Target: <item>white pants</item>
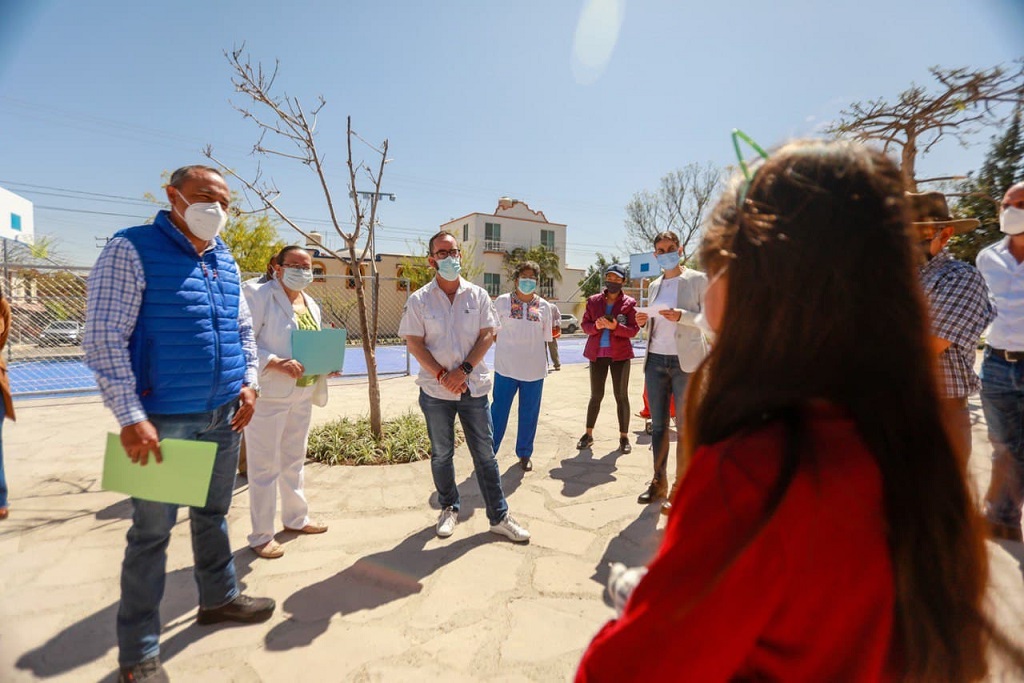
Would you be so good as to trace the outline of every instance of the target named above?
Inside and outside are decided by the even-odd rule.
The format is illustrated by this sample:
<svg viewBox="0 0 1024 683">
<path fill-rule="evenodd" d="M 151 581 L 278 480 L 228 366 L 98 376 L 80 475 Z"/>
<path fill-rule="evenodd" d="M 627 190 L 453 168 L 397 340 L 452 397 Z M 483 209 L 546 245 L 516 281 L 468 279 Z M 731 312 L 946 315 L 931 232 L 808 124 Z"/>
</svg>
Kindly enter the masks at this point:
<svg viewBox="0 0 1024 683">
<path fill-rule="evenodd" d="M 252 548 L 273 540 L 277 488 L 281 495 L 281 516 L 284 527 L 300 529 L 309 523 L 308 505 L 303 492 L 303 469 L 308 439 L 314 385 L 309 387 L 297 387 L 288 398 L 280 399 L 260 397 L 256 402 L 254 416 L 245 430 L 252 533 L 247 538 Z"/>
</svg>

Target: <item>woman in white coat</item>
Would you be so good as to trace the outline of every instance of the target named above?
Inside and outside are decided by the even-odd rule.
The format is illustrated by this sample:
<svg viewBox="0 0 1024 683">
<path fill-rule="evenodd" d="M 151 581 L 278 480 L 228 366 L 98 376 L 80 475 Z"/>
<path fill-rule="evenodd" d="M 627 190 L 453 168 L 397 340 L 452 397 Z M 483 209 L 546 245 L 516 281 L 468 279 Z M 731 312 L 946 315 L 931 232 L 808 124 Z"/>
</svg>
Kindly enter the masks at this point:
<svg viewBox="0 0 1024 683">
<path fill-rule="evenodd" d="M 280 490 L 282 523 L 287 531 L 317 535 L 326 531 L 328 526 L 311 522 L 303 489 L 303 470 L 313 403 L 322 407 L 327 401 L 326 376 L 305 376 L 302 364 L 291 356 L 292 330 L 319 330 L 321 325 L 320 309 L 314 300 L 302 292 L 313 280 L 311 255 L 299 246 L 288 246 L 279 253 L 274 266 L 276 277 L 258 288 L 244 292 L 251 311 L 259 358 L 261 391 L 252 420 L 245 430 L 252 531 L 248 538 L 249 546 L 262 558 L 279 558 L 285 551 L 274 539 L 277 494 Z"/>
</svg>

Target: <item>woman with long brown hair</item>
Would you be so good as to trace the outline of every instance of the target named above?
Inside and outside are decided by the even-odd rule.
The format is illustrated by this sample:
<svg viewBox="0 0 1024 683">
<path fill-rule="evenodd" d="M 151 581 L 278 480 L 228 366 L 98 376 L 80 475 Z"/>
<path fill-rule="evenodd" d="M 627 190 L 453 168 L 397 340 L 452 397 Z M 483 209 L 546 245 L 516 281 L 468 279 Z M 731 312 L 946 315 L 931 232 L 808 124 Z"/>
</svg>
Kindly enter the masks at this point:
<svg viewBox="0 0 1024 683">
<path fill-rule="evenodd" d="M 709 218 L 701 255 L 710 279 L 704 309 L 716 337 L 711 353 L 689 381 L 684 451 L 688 469 L 679 486 L 661 548 L 618 619 L 603 627 L 583 658 L 576 680 L 968 681 L 985 676 L 987 644 L 994 641 L 1016 653 L 981 611 L 987 576 L 985 548 L 975 504 L 942 426 L 927 339 L 928 331 L 898 168 L 883 155 L 856 144 L 810 141 L 786 145 L 760 166 L 749 183 L 735 182 Z"/>
</svg>

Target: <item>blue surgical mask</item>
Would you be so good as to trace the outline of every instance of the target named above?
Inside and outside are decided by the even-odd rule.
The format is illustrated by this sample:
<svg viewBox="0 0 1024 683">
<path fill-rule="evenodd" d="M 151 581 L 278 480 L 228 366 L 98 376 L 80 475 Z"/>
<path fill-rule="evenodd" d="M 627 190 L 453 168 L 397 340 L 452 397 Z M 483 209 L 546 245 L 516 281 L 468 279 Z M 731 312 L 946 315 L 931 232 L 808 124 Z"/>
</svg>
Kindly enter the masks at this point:
<svg viewBox="0 0 1024 683">
<path fill-rule="evenodd" d="M 439 275 L 444 279 L 448 281 L 454 281 L 459 279 L 461 268 L 460 260 L 451 256 L 449 256 L 444 259 L 437 261 L 437 270 Z"/>
<path fill-rule="evenodd" d="M 537 282 L 535 279 L 525 278 L 520 278 L 518 282 L 518 288 L 520 292 L 526 295 L 532 294 L 536 290 Z"/>
<path fill-rule="evenodd" d="M 680 262 L 680 257 L 679 253 L 675 251 L 665 253 L 656 255 L 657 262 L 662 269 L 666 271 L 672 270 L 678 266 Z"/>
</svg>

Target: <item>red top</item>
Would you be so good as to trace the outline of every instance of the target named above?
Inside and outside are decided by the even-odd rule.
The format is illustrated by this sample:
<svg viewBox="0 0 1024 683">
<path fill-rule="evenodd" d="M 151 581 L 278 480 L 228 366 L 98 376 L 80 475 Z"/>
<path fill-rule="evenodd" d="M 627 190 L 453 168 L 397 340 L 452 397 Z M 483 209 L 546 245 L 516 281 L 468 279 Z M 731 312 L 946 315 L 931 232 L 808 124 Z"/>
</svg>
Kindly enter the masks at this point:
<svg viewBox="0 0 1024 683">
<path fill-rule="evenodd" d="M 701 681 L 756 680 L 798 682 L 886 681 L 900 679 L 890 650 L 894 634 L 894 586 L 885 529 L 880 473 L 851 421 L 833 409 L 816 409 L 807 422 L 815 458 L 804 458 L 778 508 L 763 528 L 756 530 L 766 499 L 780 468 L 784 436 L 778 424 L 698 450 L 677 494 L 660 550 L 628 602 L 622 618 L 608 622 L 589 645 L 577 673 L 576 681 Z"/>
<path fill-rule="evenodd" d="M 636 300 L 621 292 L 613 304 L 610 315 L 616 318 L 619 323 L 615 329 L 610 331 L 611 357 L 614 362 L 634 358 L 631 339 L 639 333 L 639 327 L 636 322 Z M 592 361 L 598 358 L 600 339 L 604 330 L 596 327 L 595 320 L 606 315 L 607 302 L 604 290 L 588 298 L 583 318 L 581 322 L 581 329 L 589 335 L 584 350 L 584 357 Z"/>
</svg>

